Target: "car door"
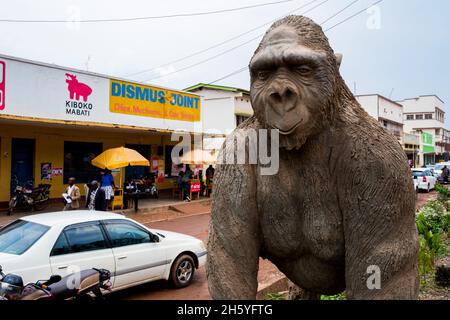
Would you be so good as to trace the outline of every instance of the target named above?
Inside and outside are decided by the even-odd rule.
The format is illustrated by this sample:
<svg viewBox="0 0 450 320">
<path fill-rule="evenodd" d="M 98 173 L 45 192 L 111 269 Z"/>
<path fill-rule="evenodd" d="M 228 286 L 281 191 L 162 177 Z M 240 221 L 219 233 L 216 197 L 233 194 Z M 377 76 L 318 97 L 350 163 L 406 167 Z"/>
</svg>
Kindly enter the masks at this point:
<svg viewBox="0 0 450 320">
<path fill-rule="evenodd" d="M 136 224 L 128 220 L 116 219 L 114 220 L 103 220 L 102 222 L 111 244 L 116 266 L 114 288 L 127 286 L 138 283 L 162 278 L 163 274 L 170 265 L 170 261 L 167 260 L 165 250 L 161 242 L 156 242 L 153 240 L 154 236 L 151 232 Z"/>
<path fill-rule="evenodd" d="M 428 176 L 429 174 L 428 178 L 429 178 L 431 182 L 430 185 L 430 189 L 434 189 L 435 187 L 436 182 L 436 178 L 431 171 L 428 171 Z"/>
<path fill-rule="evenodd" d="M 115 271 L 115 263 L 113 254 L 103 230 L 99 222 L 95 221 L 71 225 L 66 227 L 61 233 L 56 241 L 50 254 L 50 263 L 53 274 L 64 276 L 84 270 L 94 268 L 101 268 L 109 270 L 113 275 Z M 111 281 L 115 280 L 112 277 Z"/>
</svg>

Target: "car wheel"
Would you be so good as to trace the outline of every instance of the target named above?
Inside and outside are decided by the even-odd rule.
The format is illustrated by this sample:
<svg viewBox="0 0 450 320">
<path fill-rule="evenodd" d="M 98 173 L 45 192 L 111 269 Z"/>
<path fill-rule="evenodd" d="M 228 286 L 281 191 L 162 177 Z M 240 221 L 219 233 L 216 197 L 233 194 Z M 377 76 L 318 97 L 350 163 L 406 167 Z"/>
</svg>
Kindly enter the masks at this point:
<svg viewBox="0 0 450 320">
<path fill-rule="evenodd" d="M 195 269 L 195 265 L 194 261 L 192 257 L 186 254 L 185 254 L 178 257 L 175 261 L 172 266 L 170 279 L 174 287 L 178 288 L 182 288 L 188 286 L 192 281 L 194 275 Z"/>
</svg>

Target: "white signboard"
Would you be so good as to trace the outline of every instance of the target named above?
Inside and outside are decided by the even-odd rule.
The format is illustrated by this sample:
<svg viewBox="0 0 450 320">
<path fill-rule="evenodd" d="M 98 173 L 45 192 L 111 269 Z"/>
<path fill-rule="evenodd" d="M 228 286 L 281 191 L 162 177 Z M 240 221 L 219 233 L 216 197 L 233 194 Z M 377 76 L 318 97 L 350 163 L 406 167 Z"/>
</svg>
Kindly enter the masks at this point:
<svg viewBox="0 0 450 320">
<path fill-rule="evenodd" d="M 201 130 L 201 121 L 192 122 L 164 119 L 110 112 L 110 78 L 80 71 L 16 60 L 0 56 L 0 114 L 47 119 L 65 120 L 83 122 L 113 124 L 171 130 L 197 132 Z"/>
</svg>

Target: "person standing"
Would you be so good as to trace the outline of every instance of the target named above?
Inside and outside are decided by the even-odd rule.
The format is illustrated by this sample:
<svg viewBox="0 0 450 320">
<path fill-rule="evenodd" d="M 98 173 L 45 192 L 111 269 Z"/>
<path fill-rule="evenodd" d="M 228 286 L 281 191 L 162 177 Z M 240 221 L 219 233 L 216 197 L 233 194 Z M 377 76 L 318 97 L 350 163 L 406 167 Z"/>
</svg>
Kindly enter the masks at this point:
<svg viewBox="0 0 450 320">
<path fill-rule="evenodd" d="M 199 170 L 198 175 L 198 176 L 200 183 L 200 195 L 204 195 L 205 188 L 205 184 L 203 180 L 203 170 Z"/>
<path fill-rule="evenodd" d="M 104 192 L 105 194 L 106 204 L 106 208 L 108 208 L 112 199 L 114 196 L 114 188 L 115 190 L 114 178 L 109 170 L 108 171 L 102 170 L 101 173 L 101 188 Z"/>
<path fill-rule="evenodd" d="M 124 184 L 124 209 L 127 209 L 128 207 L 128 202 L 136 196 L 137 189 L 137 185 L 136 184 L 130 176 Z"/>
<path fill-rule="evenodd" d="M 71 201 L 68 204 L 67 200 L 63 210 L 65 211 L 78 209 L 80 207 L 79 202 L 80 197 L 81 199 L 81 195 L 79 187 L 75 184 L 75 179 L 76 178 L 72 177 L 68 179 L 68 186 L 66 190 L 67 198 Z"/>
<path fill-rule="evenodd" d="M 442 170 L 442 174 L 443 180 L 444 183 L 448 183 L 450 181 L 448 181 L 450 173 L 450 171 L 446 165 L 445 165 Z"/>
<path fill-rule="evenodd" d="M 105 191 L 99 187 L 99 183 L 95 180 L 91 182 L 90 190 L 87 197 L 86 207 L 90 210 L 101 211 L 107 211 L 107 202 L 105 196 Z"/>
<path fill-rule="evenodd" d="M 193 171 L 191 170 L 189 165 L 186 165 L 186 169 L 182 178 L 184 193 L 184 201 L 190 202 L 191 200 L 189 196 L 190 188 L 190 182 L 193 175 Z"/>
<path fill-rule="evenodd" d="M 214 176 L 215 170 L 212 165 L 209 165 L 209 166 L 206 171 L 206 177 L 207 181 L 212 180 Z"/>
</svg>

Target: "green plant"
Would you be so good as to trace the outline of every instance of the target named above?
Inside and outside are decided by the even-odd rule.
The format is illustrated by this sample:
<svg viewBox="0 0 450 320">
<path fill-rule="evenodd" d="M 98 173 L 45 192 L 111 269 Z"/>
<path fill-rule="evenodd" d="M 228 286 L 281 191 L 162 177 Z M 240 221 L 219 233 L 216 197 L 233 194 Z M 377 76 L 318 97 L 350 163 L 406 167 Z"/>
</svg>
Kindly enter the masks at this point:
<svg viewBox="0 0 450 320">
<path fill-rule="evenodd" d="M 341 293 L 336 295 L 326 296 L 328 295 L 321 295 L 320 300 L 345 300 L 347 299 L 345 291 Z"/>
<path fill-rule="evenodd" d="M 447 233 L 450 229 L 450 214 L 442 203 L 436 200 L 432 200 L 427 203 L 416 216 L 416 221 L 418 224 L 419 233 L 422 234 L 430 230 L 434 233 Z"/>
<path fill-rule="evenodd" d="M 419 271 L 421 275 L 425 275 L 430 273 L 433 272 L 434 268 L 434 264 L 435 256 L 434 252 L 431 250 L 428 244 L 426 239 L 421 235 L 419 237 L 419 242 L 420 246 L 418 262 L 419 266 Z"/>
<path fill-rule="evenodd" d="M 442 229 L 442 225 L 439 219 L 435 219 L 432 215 L 428 215 L 424 212 L 420 212 L 416 217 L 416 223 L 420 237 L 420 240 L 425 242 L 424 243 L 433 254 L 433 259 L 437 256 L 444 256 L 447 252 L 447 247 L 443 239 L 444 233 Z"/>
<path fill-rule="evenodd" d="M 265 300 L 286 300 L 285 294 L 279 293 L 270 293 L 266 294 Z"/>
<path fill-rule="evenodd" d="M 450 190 L 446 187 L 440 184 L 436 184 L 435 187 L 435 189 L 438 193 L 438 200 L 442 202 L 447 202 L 450 198 Z"/>
</svg>

